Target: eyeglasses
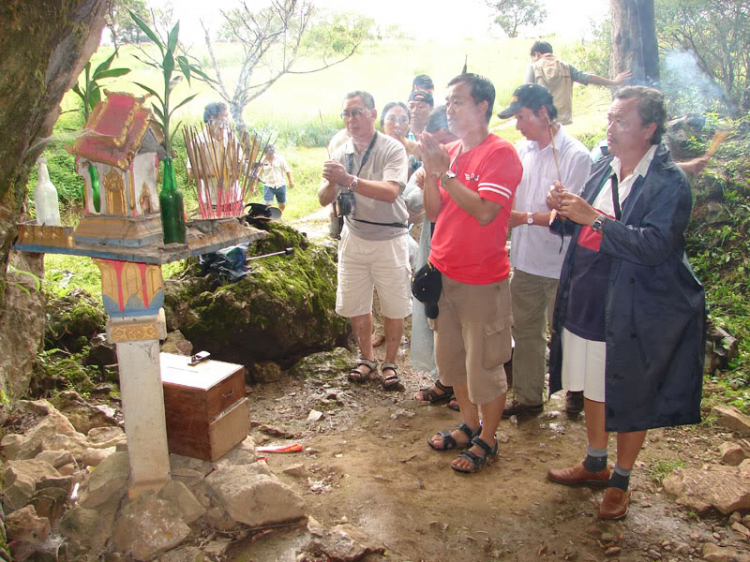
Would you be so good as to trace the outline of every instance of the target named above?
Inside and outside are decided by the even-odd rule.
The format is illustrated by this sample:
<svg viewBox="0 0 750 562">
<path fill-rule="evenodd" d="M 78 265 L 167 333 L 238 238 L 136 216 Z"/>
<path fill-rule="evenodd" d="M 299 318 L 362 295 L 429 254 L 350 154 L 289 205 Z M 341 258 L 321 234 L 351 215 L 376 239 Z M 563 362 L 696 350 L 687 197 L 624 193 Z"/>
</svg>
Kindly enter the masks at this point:
<svg viewBox="0 0 750 562">
<path fill-rule="evenodd" d="M 342 119 L 353 118 L 357 118 L 364 114 L 370 110 L 365 109 L 361 109 L 357 108 L 352 110 L 351 112 L 347 111 L 340 112 L 340 116 Z"/>
<path fill-rule="evenodd" d="M 403 116 L 401 116 L 389 115 L 386 119 L 387 122 L 392 123 L 399 123 L 404 124 L 408 123 L 408 121 L 407 117 Z"/>
</svg>

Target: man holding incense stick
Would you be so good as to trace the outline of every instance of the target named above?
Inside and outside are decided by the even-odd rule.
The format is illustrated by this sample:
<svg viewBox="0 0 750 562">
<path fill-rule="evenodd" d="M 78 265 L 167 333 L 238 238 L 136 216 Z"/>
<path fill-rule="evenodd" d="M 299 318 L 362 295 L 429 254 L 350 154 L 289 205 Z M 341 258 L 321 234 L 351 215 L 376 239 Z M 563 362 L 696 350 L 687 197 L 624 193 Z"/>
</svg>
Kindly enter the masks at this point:
<svg viewBox="0 0 750 562">
<path fill-rule="evenodd" d="M 377 289 L 384 323 L 386 356 L 381 368 L 383 389 L 396 390 L 400 384 L 396 359 L 402 336 L 405 318 L 411 314 L 412 304 L 410 287 L 411 271 L 408 255 L 407 228 L 408 213 L 402 195 L 407 180 L 408 164 L 405 148 L 398 140 L 374 130 L 377 113 L 372 95 L 363 91 L 354 91 L 345 96 L 341 116 L 350 137 L 324 164 L 322 172 L 323 182 L 317 194 L 322 207 L 336 201 L 337 212 L 345 218 L 338 253 L 338 278 L 336 312 L 342 316 L 351 318 L 353 331 L 360 347 L 360 358 L 347 377 L 354 382 L 365 382 L 374 375 L 377 368 L 372 343 L 372 314 L 373 288 Z"/>
<path fill-rule="evenodd" d="M 525 84 L 515 90 L 510 106 L 497 115 L 503 119 L 515 116 L 517 129 L 528 139 L 518 150 L 523 167 L 523 176 L 518 188 L 510 221 L 512 236 L 510 260 L 514 269 L 510 284 L 514 322 L 513 335 L 515 346 L 513 361 L 513 375 L 514 399 L 506 403 L 503 418 L 542 412 L 546 368 L 545 359 L 547 327 L 551 320 L 561 267 L 568 241 L 549 231 L 550 211 L 546 202 L 546 194 L 556 179 L 575 194 L 580 193 L 590 172 L 591 164 L 588 151 L 583 144 L 566 133 L 557 120 L 557 112 L 551 93 L 543 86 L 536 84 Z M 583 408 L 583 394 L 570 392 L 566 398 L 566 411 L 577 415 Z"/>
</svg>

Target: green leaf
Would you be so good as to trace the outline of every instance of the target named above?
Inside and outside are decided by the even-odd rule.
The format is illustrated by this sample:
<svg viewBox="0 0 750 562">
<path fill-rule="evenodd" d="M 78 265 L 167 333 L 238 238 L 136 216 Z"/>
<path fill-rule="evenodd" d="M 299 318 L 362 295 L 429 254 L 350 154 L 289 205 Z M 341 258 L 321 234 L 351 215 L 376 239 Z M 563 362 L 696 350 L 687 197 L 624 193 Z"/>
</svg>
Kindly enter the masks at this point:
<svg viewBox="0 0 750 562">
<path fill-rule="evenodd" d="M 177 133 L 182 123 L 182 121 L 181 121 L 174 127 L 173 131 L 170 136 L 171 138 L 175 138 L 177 135 Z"/>
<path fill-rule="evenodd" d="M 174 67 L 175 63 L 174 58 L 171 51 L 168 50 L 164 56 L 163 67 L 163 73 L 165 82 L 165 86 L 169 84 Z"/>
<path fill-rule="evenodd" d="M 97 104 L 101 101 L 101 91 L 99 86 L 95 85 L 89 92 L 89 107 L 93 110 Z"/>
<path fill-rule="evenodd" d="M 157 34 L 147 25 L 145 21 L 141 19 L 138 15 L 131 11 L 129 11 L 131 17 L 138 26 L 149 38 L 153 42 L 158 46 L 163 57 L 164 55 L 164 46 L 162 42 L 159 38 Z"/>
<path fill-rule="evenodd" d="M 93 80 L 116 77 L 122 76 L 127 74 L 132 70 L 127 68 L 114 68 L 95 72 L 93 76 Z"/>
<path fill-rule="evenodd" d="M 129 54 L 140 62 L 147 65 L 159 70 L 161 70 L 161 66 L 147 59 L 139 57 L 139 56 L 133 53 Z"/>
<path fill-rule="evenodd" d="M 191 77 L 191 68 L 189 63 L 186 57 L 181 55 L 177 57 L 177 61 L 183 74 L 187 80 L 189 86 L 190 85 Z"/>
<path fill-rule="evenodd" d="M 172 115 L 177 109 L 186 104 L 196 97 L 198 94 L 196 93 L 184 99 L 175 107 L 170 111 L 170 118 Z"/>
<path fill-rule="evenodd" d="M 164 105 L 164 102 L 159 94 L 154 90 L 147 86 L 143 84 L 138 82 L 134 82 L 135 84 L 143 89 L 152 95 L 156 97 L 161 104 Z"/>
<path fill-rule="evenodd" d="M 94 79 L 97 75 L 100 71 L 108 70 L 110 66 L 117 54 L 117 50 L 115 49 L 111 56 L 99 65 L 94 72 Z"/>
<path fill-rule="evenodd" d="M 169 33 L 168 38 L 167 51 L 174 53 L 177 45 L 178 40 L 179 28 L 179 20 L 177 22 Z"/>
<path fill-rule="evenodd" d="M 84 95 L 82 91 L 80 89 L 77 83 L 73 85 L 72 90 L 75 93 L 85 101 Z"/>
<path fill-rule="evenodd" d="M 197 75 L 205 81 L 210 83 L 214 83 L 214 80 L 211 78 L 197 66 L 190 64 L 192 65 L 189 65 L 192 73 Z"/>
<path fill-rule="evenodd" d="M 154 112 L 160 120 L 162 124 L 165 121 L 163 111 L 157 105 L 153 104 L 152 103 L 152 108 Z"/>
</svg>

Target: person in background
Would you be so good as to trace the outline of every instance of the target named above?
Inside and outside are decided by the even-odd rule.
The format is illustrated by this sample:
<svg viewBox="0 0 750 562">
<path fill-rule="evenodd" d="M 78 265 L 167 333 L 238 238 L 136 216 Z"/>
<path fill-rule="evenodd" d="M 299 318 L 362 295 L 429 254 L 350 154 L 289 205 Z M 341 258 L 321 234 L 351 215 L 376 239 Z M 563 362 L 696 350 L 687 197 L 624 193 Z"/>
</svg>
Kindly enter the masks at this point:
<svg viewBox="0 0 750 562">
<path fill-rule="evenodd" d="M 414 77 L 412 85 L 412 91 L 423 91 L 434 95 L 434 85 L 433 81 L 429 75 L 421 74 Z"/>
<path fill-rule="evenodd" d="M 406 139 L 406 135 L 409 130 L 409 126 L 411 115 L 406 105 L 402 102 L 390 102 L 385 106 L 381 115 L 380 125 L 382 130 L 388 135 L 394 138 L 403 144 L 410 158 L 410 161 L 421 162 L 421 157 L 419 156 L 417 143 L 413 140 Z M 414 170 L 410 169 L 410 177 Z"/>
<path fill-rule="evenodd" d="M 434 100 L 431 93 L 418 90 L 410 92 L 407 105 L 410 115 L 410 129 L 411 137 L 406 137 L 412 140 L 417 140 L 419 136 L 424 130 L 428 118 L 434 106 Z"/>
<path fill-rule="evenodd" d="M 401 340 L 405 318 L 411 314 L 411 300 L 410 287 L 411 271 L 408 254 L 407 212 L 402 196 L 408 173 L 408 162 L 403 145 L 389 136 L 375 131 L 377 112 L 372 95 L 364 91 L 354 91 L 345 96 L 341 117 L 350 136 L 349 140 L 332 154 L 331 159 L 325 162 L 322 173 L 323 181 L 318 191 L 319 202 L 324 206 L 330 204 L 341 194 L 347 204 L 339 206 L 339 212 L 345 216 L 338 251 L 338 273 L 336 313 L 350 319 L 360 352 L 360 358 L 348 375 L 350 381 L 363 383 L 370 379 L 377 369 L 372 343 L 373 317 L 372 312 L 373 288 L 377 289 L 383 318 L 386 342 L 385 361 L 381 367 L 383 389 L 396 390 L 400 384 L 396 359 Z"/>
<path fill-rule="evenodd" d="M 453 396 L 453 389 L 440 382 L 434 355 L 434 337 L 425 312 L 425 305 L 414 297 L 413 304 L 410 355 L 411 364 L 414 369 L 429 372 L 433 382 L 433 386 L 420 389 L 414 396 L 415 400 L 437 404 L 450 401 Z M 425 129 L 440 145 L 447 145 L 459 139 L 449 131 L 446 115 L 446 105 L 435 107 L 429 117 Z M 423 194 L 425 175 L 423 170 L 418 170 L 410 179 L 404 192 L 404 198 L 408 210 L 415 215 L 424 215 L 424 200 Z M 431 245 L 432 231 L 432 223 L 424 216 L 419 241 L 419 246 L 413 270 L 417 271 L 427 263 Z M 454 409 L 459 408 L 454 398 Z"/>
<path fill-rule="evenodd" d="M 699 423 L 705 347 L 705 297 L 703 287 L 693 273 L 685 253 L 685 232 L 691 216 L 692 194 L 685 176 L 660 140 L 665 130 L 666 109 L 662 93 L 652 88 L 633 86 L 618 90 L 608 112 L 607 140 L 610 154 L 597 162 L 581 196 L 571 193 L 558 181 L 548 193 L 548 206 L 559 214 L 550 228 L 573 235 L 562 268 L 554 315 L 550 359 L 550 393 L 562 388 L 584 391 L 588 449 L 583 462 L 568 468 L 548 470 L 550 481 L 567 485 L 588 484 L 607 487 L 598 511 L 602 519 L 621 519 L 628 513 L 630 475 L 649 428 Z M 612 474 L 607 464 L 608 432 L 617 432 L 617 460 Z"/>
<path fill-rule="evenodd" d="M 533 44 L 530 53 L 533 61 L 527 71 L 525 82 L 541 84 L 547 88 L 553 96 L 554 104 L 558 111 L 558 121 L 564 125 L 572 124 L 572 95 L 573 81 L 586 85 L 592 84 L 611 87 L 618 86 L 631 77 L 630 71 L 619 74 L 612 80 L 594 74 L 582 72 L 570 64 L 560 61 L 554 56 L 551 44 L 545 41 L 538 41 Z"/>
<path fill-rule="evenodd" d="M 290 168 L 282 154 L 278 153 L 273 145 L 269 145 L 266 152 L 266 155 L 262 163 L 260 173 L 260 178 L 264 185 L 264 203 L 268 206 L 272 206 L 275 196 L 279 208 L 283 214 L 286 204 L 286 188 L 293 189 L 294 185 Z"/>
<path fill-rule="evenodd" d="M 447 118 L 450 131 L 460 139 L 446 147 L 440 145 L 430 133 L 424 132 L 419 139 L 424 166 L 424 202 L 427 218 L 435 223 L 429 262 L 442 274 L 442 290 L 437 304 L 438 314 L 435 320 L 435 356 L 441 384 L 453 387 L 459 405 L 462 422 L 456 429 L 439 432 L 428 441 L 429 446 L 438 451 L 466 448 L 450 465 L 453 470 L 464 473 L 476 473 L 499 452 L 495 433 L 502 416 L 508 386 L 503 365 L 511 358 L 511 312 L 509 282 L 510 268 L 506 248 L 508 226 L 514 194 L 522 176 L 521 164 L 513 145 L 488 132 L 495 96 L 495 88 L 489 80 L 476 74 L 463 73 L 448 83 Z"/>
<path fill-rule="evenodd" d="M 511 105 L 497 115 L 500 119 L 516 118 L 516 127 L 527 140 L 519 149 L 519 157 L 523 165 L 523 177 L 517 191 L 510 219 L 512 232 L 510 261 L 514 269 L 510 284 L 514 324 L 513 335 L 515 346 L 512 366 L 514 397 L 505 407 L 503 417 L 542 413 L 546 370 L 547 329 L 551 321 L 561 267 L 568 241 L 549 231 L 550 211 L 546 202 L 547 191 L 555 180 L 559 180 L 574 194 L 580 193 L 590 173 L 591 163 L 588 151 L 582 143 L 569 135 L 556 120 L 557 112 L 552 96 L 545 87 L 537 84 L 524 84 L 514 91 Z M 573 414 L 581 413 L 583 406 L 583 394 L 570 392 L 566 397 L 566 411 Z"/>
<path fill-rule="evenodd" d="M 432 94 L 428 92 L 419 90 L 414 90 L 410 93 L 407 105 L 410 113 L 410 130 L 405 139 L 415 144 L 418 139 L 419 135 L 423 132 L 428 118 L 434 106 L 434 100 Z M 419 148 L 415 147 L 413 151 L 409 154 L 409 167 L 410 174 L 414 173 L 421 165 L 421 156 L 419 153 Z"/>
</svg>

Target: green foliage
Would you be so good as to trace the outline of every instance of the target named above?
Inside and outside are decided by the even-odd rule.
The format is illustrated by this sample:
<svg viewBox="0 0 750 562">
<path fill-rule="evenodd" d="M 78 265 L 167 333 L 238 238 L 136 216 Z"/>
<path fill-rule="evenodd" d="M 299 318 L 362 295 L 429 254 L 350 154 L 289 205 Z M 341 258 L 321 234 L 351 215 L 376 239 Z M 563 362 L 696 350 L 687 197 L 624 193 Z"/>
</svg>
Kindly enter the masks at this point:
<svg viewBox="0 0 750 562">
<path fill-rule="evenodd" d="M 111 0 L 108 12 L 105 17 L 105 22 L 111 33 L 115 44 L 123 42 L 134 43 L 139 43 L 144 36 L 141 30 L 135 23 L 130 16 L 130 12 L 133 12 L 143 19 L 149 18 L 149 12 L 146 0 Z"/>
<path fill-rule="evenodd" d="M 704 285 L 708 303 L 714 323 L 727 329 L 739 342 L 739 358 L 736 364 L 730 365 L 731 372 L 719 374 L 720 378 L 737 389 L 747 390 L 747 382 L 750 378 L 750 286 L 750 253 L 747 242 L 750 231 L 750 191 L 747 187 L 748 167 L 746 155 L 750 147 L 750 141 L 739 133 L 742 127 L 734 128 L 736 138 L 723 144 L 717 154 L 717 160 L 721 162 L 721 168 L 709 168 L 699 180 L 694 180 L 694 186 L 698 191 L 693 216 L 686 235 L 686 250 L 695 273 Z M 711 191 L 723 194 L 720 217 L 709 221 L 707 195 L 700 186 L 709 186 Z M 746 402 L 747 396 L 741 394 L 731 399 Z"/>
<path fill-rule="evenodd" d="M 676 468 L 684 468 L 686 465 L 684 461 L 680 459 L 671 460 L 659 459 L 652 463 L 652 464 L 649 468 L 650 475 L 653 480 L 660 485 L 662 485 L 665 478 L 671 474 Z"/>
<path fill-rule="evenodd" d="M 750 84 L 750 0 L 655 0 L 656 26 L 664 71 L 665 87 L 678 101 L 702 109 L 720 104 L 736 116 L 740 115 L 739 107 L 742 94 Z"/>
<path fill-rule="evenodd" d="M 193 99 L 197 94 L 193 94 L 185 98 L 174 107 L 170 105 L 172 91 L 184 75 L 189 85 L 192 77 L 210 82 L 210 78 L 203 72 L 197 64 L 191 63 L 185 55 L 176 55 L 178 46 L 179 22 L 177 22 L 171 30 L 165 43 L 137 14 L 130 12 L 131 17 L 138 26 L 158 48 L 162 56 L 162 61 L 156 59 L 152 60 L 138 59 L 161 72 L 163 80 L 162 96 L 154 89 L 141 83 L 135 83 L 141 88 L 155 97 L 159 103 L 153 102 L 152 108 L 163 131 L 164 137 L 164 145 L 168 155 L 172 154 L 172 140 L 180 125 L 178 124 L 172 132 L 170 124 L 175 111 Z"/>
<path fill-rule="evenodd" d="M 543 4 L 540 0 L 495 0 L 487 3 L 497 12 L 494 22 L 499 25 L 510 38 L 514 38 L 518 36 L 519 28 L 528 26 L 531 27 L 543 23 L 547 17 L 547 12 Z"/>
<path fill-rule="evenodd" d="M 84 78 L 82 86 L 77 83 L 71 89 L 82 99 L 85 120 L 88 120 L 89 114 L 101 100 L 101 89 L 98 81 L 108 78 L 113 78 L 123 76 L 129 73 L 131 69 L 125 68 L 110 68 L 112 62 L 117 55 L 117 48 L 111 56 L 97 66 L 92 75 L 91 72 L 91 60 L 86 63 L 84 71 Z"/>
<path fill-rule="evenodd" d="M 611 35 L 611 21 L 608 17 L 598 23 L 593 18 L 589 21 L 593 38 L 583 43 L 579 43 L 569 46 L 564 46 L 561 50 L 561 59 L 569 62 L 582 71 L 606 77 L 610 75 L 610 58 L 612 50 Z"/>
<path fill-rule="evenodd" d="M 43 351 L 37 355 L 37 368 L 31 382 L 32 393 L 36 396 L 48 396 L 57 391 L 72 389 L 85 395 L 91 392 L 95 385 L 94 381 L 100 376 L 99 368 L 95 366 L 86 366 L 85 362 L 88 355 L 88 348 L 84 348 L 81 352 L 70 354 L 59 349 L 52 349 Z"/>
<path fill-rule="evenodd" d="M 332 57 L 345 56 L 354 51 L 364 40 L 370 36 L 370 31 L 374 26 L 374 20 L 357 14 L 347 13 L 335 13 L 331 14 L 325 13 L 323 17 L 318 17 L 309 30 L 302 38 L 302 44 L 308 56 L 317 56 L 324 60 Z"/>
</svg>

